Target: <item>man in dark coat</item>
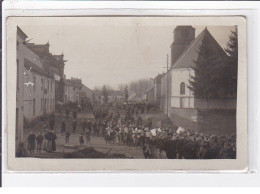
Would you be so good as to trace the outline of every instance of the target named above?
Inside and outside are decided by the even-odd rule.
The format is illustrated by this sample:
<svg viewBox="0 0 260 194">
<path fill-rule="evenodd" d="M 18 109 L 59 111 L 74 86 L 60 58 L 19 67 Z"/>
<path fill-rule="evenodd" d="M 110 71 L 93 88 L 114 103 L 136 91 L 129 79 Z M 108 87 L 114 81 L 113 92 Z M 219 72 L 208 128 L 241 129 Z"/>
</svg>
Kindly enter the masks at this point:
<svg viewBox="0 0 260 194">
<path fill-rule="evenodd" d="M 75 133 L 77 126 L 77 122 L 75 118 L 72 123 L 73 134 L 74 133 Z"/>
<path fill-rule="evenodd" d="M 51 115 L 49 123 L 50 129 L 51 130 L 53 131 L 54 127 L 54 117 L 52 116 Z"/>
<path fill-rule="evenodd" d="M 65 138 L 66 144 L 69 143 L 70 133 L 67 131 L 65 134 Z"/>
<path fill-rule="evenodd" d="M 37 147 L 37 153 L 40 154 L 42 149 L 42 145 L 44 138 L 42 134 L 41 133 L 36 137 Z"/>
<path fill-rule="evenodd" d="M 83 136 L 85 133 L 85 131 L 87 127 L 87 123 L 84 119 L 81 124 Z"/>
<path fill-rule="evenodd" d="M 142 119 L 140 115 L 137 120 L 137 125 L 138 127 L 142 127 Z"/>
<path fill-rule="evenodd" d="M 55 152 L 56 150 L 56 141 L 57 137 L 54 131 L 53 130 L 51 137 L 52 148 L 52 152 Z"/>
<path fill-rule="evenodd" d="M 83 146 L 84 142 L 84 139 L 82 133 L 79 137 L 79 140 L 80 146 Z"/>
<path fill-rule="evenodd" d="M 77 117 L 77 113 L 75 109 L 73 112 L 73 118 L 76 119 Z"/>
<path fill-rule="evenodd" d="M 36 137 L 34 133 L 30 132 L 30 134 L 27 139 L 28 143 L 28 147 L 30 154 L 34 154 L 35 145 Z"/>
<path fill-rule="evenodd" d="M 87 130 L 86 135 L 86 140 L 87 144 L 90 144 L 90 130 Z"/>
<path fill-rule="evenodd" d="M 70 111 L 68 107 L 66 109 L 66 117 L 68 120 L 69 116 Z"/>
<path fill-rule="evenodd" d="M 61 124 L 61 135 L 63 136 L 66 130 L 66 124 L 64 118 Z"/>
</svg>

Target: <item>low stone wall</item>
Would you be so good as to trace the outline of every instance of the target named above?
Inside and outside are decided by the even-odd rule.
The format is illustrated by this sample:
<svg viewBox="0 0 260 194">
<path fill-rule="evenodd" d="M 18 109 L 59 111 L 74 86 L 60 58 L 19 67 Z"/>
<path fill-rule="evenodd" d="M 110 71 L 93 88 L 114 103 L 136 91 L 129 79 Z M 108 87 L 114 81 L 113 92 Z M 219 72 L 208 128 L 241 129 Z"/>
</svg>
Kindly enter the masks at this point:
<svg viewBox="0 0 260 194">
<path fill-rule="evenodd" d="M 172 122 L 174 125 L 179 127 L 179 126 L 186 129 L 197 130 L 197 110 L 195 109 L 188 109 L 172 108 L 171 111 L 170 118 Z"/>
<path fill-rule="evenodd" d="M 211 109 L 207 110 L 198 110 L 198 130 L 205 133 L 222 134 L 232 133 L 236 133 L 236 110 L 227 110 L 223 109 L 221 110 L 217 109 L 213 110 L 214 109 Z"/>
<path fill-rule="evenodd" d="M 206 99 L 194 98 L 194 107 L 198 109 L 214 109 L 227 110 L 232 110 L 236 109 L 236 98 L 224 98 L 210 99 Z"/>
<path fill-rule="evenodd" d="M 219 134 L 236 133 L 236 110 L 214 109 L 186 109 L 172 108 L 171 111 L 170 118 L 174 125 L 184 127 L 182 128 L 194 130 L 200 132 L 211 134 Z"/>
</svg>

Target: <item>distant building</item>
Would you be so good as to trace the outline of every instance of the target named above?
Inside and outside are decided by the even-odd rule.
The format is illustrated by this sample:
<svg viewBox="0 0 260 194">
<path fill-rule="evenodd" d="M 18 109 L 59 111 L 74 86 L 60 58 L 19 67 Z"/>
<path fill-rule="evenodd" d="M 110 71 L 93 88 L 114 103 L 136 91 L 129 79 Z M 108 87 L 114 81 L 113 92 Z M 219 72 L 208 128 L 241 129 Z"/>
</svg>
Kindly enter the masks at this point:
<svg viewBox="0 0 260 194">
<path fill-rule="evenodd" d="M 86 87 L 83 83 L 80 91 L 80 96 L 81 102 L 80 100 L 81 105 L 85 105 L 93 103 L 92 102 L 93 93 L 91 89 L 90 90 L 87 86 Z"/>
<path fill-rule="evenodd" d="M 108 101 L 106 102 L 111 103 L 123 103 L 124 99 L 124 96 L 122 92 L 117 90 L 112 90 L 114 91 L 107 91 L 108 93 Z M 93 98 L 94 96 L 93 100 L 95 104 L 103 104 L 105 103 L 105 99 L 103 93 L 103 91 L 99 91 L 95 90 L 97 91 L 93 91 Z"/>
<path fill-rule="evenodd" d="M 149 103 L 154 103 L 155 101 L 155 88 L 153 85 L 153 87 L 149 89 L 146 93 L 146 102 Z"/>
<path fill-rule="evenodd" d="M 80 94 L 82 86 L 82 82 L 81 79 L 73 78 L 71 79 L 65 79 L 64 81 L 65 85 L 65 89 L 64 102 L 67 103 L 71 102 L 74 103 L 80 104 L 81 100 L 80 98 L 81 94 Z"/>
<path fill-rule="evenodd" d="M 128 96 L 128 101 L 131 102 L 136 103 L 141 102 L 147 100 L 144 98 L 141 97 L 143 96 L 138 95 L 135 93 L 131 93 L 129 97 Z"/>
<path fill-rule="evenodd" d="M 151 103 L 157 106 L 158 107 L 160 106 L 161 98 L 161 82 L 163 75 L 164 74 L 158 74 L 153 80 L 153 84 L 152 88 L 149 89 L 146 93 L 146 102 Z"/>
</svg>

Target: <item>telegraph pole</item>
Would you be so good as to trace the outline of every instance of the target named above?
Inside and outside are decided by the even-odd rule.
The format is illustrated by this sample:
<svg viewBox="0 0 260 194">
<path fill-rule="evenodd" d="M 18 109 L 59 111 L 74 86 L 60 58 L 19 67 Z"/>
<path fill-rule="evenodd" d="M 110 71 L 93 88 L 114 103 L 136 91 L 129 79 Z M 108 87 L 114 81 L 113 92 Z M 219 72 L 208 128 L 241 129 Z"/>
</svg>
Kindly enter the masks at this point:
<svg viewBox="0 0 260 194">
<path fill-rule="evenodd" d="M 166 68 L 166 105 L 167 105 L 166 109 L 167 113 L 167 118 L 168 116 L 168 72 L 169 68 L 168 59 L 169 57 L 167 53 L 167 66 L 162 68 Z"/>
</svg>

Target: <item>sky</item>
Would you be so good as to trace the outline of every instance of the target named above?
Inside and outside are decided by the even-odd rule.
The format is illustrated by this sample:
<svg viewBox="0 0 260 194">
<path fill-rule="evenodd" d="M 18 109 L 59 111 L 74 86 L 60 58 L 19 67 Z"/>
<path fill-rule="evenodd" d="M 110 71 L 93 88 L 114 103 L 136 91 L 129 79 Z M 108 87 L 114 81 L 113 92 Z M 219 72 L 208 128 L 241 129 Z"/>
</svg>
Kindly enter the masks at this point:
<svg viewBox="0 0 260 194">
<path fill-rule="evenodd" d="M 46 44 L 49 40 L 50 46 L 50 51 L 55 55 L 63 53 L 65 60 L 69 60 L 65 64 L 65 70 L 66 78 L 76 77 L 81 78 L 83 83 L 88 87 L 92 89 L 96 86 L 109 85 L 114 88 L 117 88 L 119 84 L 124 84 L 136 80 L 144 78 L 153 78 L 158 74 L 166 71 L 165 67 L 167 62 L 166 55 L 170 53 L 170 46 L 173 41 L 173 30 L 178 25 L 187 25 L 180 20 L 173 17 L 90 17 L 37 17 L 29 18 L 17 21 L 17 25 L 27 34 L 28 38 L 33 40 L 29 41 L 36 44 Z M 233 26 L 213 26 L 207 25 L 208 30 L 222 47 L 225 48 L 231 31 L 235 29 Z M 195 29 L 195 37 L 207 26 L 203 25 L 192 25 Z"/>
</svg>

